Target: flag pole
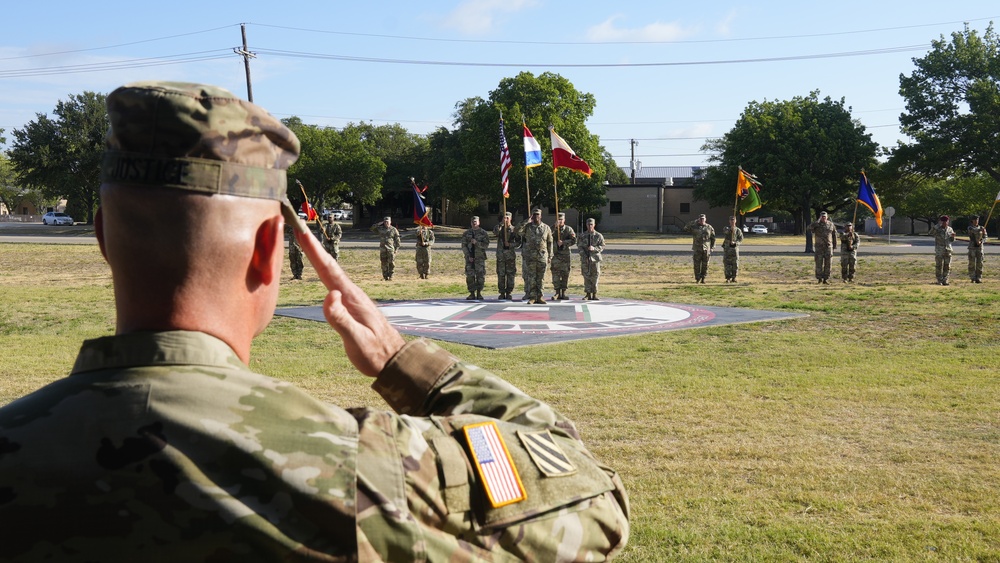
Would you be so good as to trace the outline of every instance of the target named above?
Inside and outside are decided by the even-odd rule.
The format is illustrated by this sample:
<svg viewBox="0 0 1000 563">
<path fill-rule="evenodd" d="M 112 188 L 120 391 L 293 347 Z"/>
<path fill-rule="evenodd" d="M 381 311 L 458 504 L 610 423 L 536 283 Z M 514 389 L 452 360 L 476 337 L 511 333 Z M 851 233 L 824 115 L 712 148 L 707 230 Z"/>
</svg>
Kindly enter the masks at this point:
<svg viewBox="0 0 1000 563">
<path fill-rule="evenodd" d="M 998 200 L 995 199 L 993 206 L 991 206 L 990 212 L 989 212 L 986 220 L 983 225 L 983 229 L 987 228 L 989 221 L 996 206 L 996 204 Z"/>
<path fill-rule="evenodd" d="M 554 197 L 555 211 L 558 219 L 559 208 L 558 198 L 557 179 L 557 169 L 554 163 L 553 164 Z M 554 224 L 556 232 L 556 239 L 557 243 L 561 241 L 561 229 L 558 228 L 558 220 L 557 218 L 555 224 Z"/>
<path fill-rule="evenodd" d="M 734 203 L 734 208 L 733 215 L 736 216 L 738 211 L 739 195 L 740 195 L 739 184 L 739 175 L 742 171 L 742 167 L 740 165 L 738 168 L 738 187 Z"/>
</svg>

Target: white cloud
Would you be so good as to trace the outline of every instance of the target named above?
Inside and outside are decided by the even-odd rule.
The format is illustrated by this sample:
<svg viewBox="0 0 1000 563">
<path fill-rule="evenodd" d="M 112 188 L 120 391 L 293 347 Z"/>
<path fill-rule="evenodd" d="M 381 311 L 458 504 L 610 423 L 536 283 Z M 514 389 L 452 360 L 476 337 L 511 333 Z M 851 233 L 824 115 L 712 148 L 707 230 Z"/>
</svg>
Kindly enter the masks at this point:
<svg viewBox="0 0 1000 563">
<path fill-rule="evenodd" d="M 677 22 L 664 23 L 657 21 L 638 28 L 617 27 L 616 20 L 622 19 L 622 15 L 615 15 L 601 23 L 588 29 L 587 34 L 588 39 L 595 42 L 624 41 L 675 41 L 692 36 L 697 32 L 697 28 L 685 28 Z"/>
<path fill-rule="evenodd" d="M 738 16 L 737 10 L 734 9 L 727 13 L 724 18 L 715 25 L 715 29 L 718 34 L 722 36 L 727 36 L 731 35 L 733 25 Z"/>
<path fill-rule="evenodd" d="M 457 30 L 466 35 L 476 35 L 487 34 L 493 31 L 498 24 L 505 20 L 505 16 L 519 12 L 534 5 L 536 0 L 467 0 L 460 4 L 449 14 L 445 16 L 442 22 L 443 27 Z"/>
</svg>

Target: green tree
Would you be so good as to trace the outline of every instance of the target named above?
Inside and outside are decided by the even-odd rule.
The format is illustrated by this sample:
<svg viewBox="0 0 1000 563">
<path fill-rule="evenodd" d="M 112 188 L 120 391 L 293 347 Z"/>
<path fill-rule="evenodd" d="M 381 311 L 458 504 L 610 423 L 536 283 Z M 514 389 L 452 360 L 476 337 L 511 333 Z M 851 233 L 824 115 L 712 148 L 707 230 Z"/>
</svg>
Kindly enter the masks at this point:
<svg viewBox="0 0 1000 563">
<path fill-rule="evenodd" d="M 1000 183 L 1000 60 L 1000 41 L 991 24 L 982 37 L 967 26 L 960 32 L 953 33 L 949 42 L 944 36 L 932 42 L 932 48 L 925 56 L 914 60 L 916 69 L 910 76 L 900 74 L 900 93 L 906 101 L 905 112 L 899 117 L 903 132 L 913 139 L 912 143 L 903 144 L 897 149 L 901 157 L 911 162 L 917 172 L 939 177 L 952 175 L 954 171 L 967 175 L 985 173 Z"/>
<path fill-rule="evenodd" d="M 456 103 L 454 138 L 448 139 L 438 131 L 431 146 L 445 143 L 454 157 L 447 160 L 437 174 L 441 178 L 445 195 L 470 207 L 480 200 L 497 201 L 501 200 L 499 128 L 501 114 L 505 120 L 506 136 L 513 162 L 509 177 L 508 209 L 517 208 L 527 211 L 525 173 L 530 174 L 531 205 L 555 205 L 548 126 L 552 126 L 591 167 L 594 174 L 589 178 L 575 171 L 560 169 L 558 173 L 559 204 L 560 208 L 574 208 L 586 213 L 596 209 L 606 202 L 604 181 L 622 182 L 625 178 L 597 137 L 589 132 L 584 122 L 593 114 L 596 101 L 592 94 L 579 92 L 568 79 L 548 71 L 537 76 L 523 71 L 513 78 L 504 78 L 485 100 L 478 96 Z M 526 123 L 542 147 L 543 165 L 529 170 L 524 167 L 522 120 Z"/>
<path fill-rule="evenodd" d="M 74 213 L 79 212 L 88 224 L 93 222 L 93 214 L 96 208 L 100 183 L 100 169 L 104 151 L 104 139 L 109 126 L 105 105 L 105 95 L 88 91 L 58 102 L 53 112 L 54 119 L 42 114 L 36 114 L 36 119 L 20 129 L 13 130 L 14 143 L 9 155 L 18 173 L 18 179 L 26 188 L 38 188 L 46 198 L 66 198 Z"/>
<path fill-rule="evenodd" d="M 719 164 L 710 167 L 695 190 L 695 196 L 715 206 L 731 206 L 735 204 L 737 170 L 739 166 L 758 176 L 763 185 L 760 195 L 765 208 L 783 210 L 794 214 L 796 234 L 806 233 L 806 252 L 812 251 L 812 238 L 804 227 L 821 211 L 833 212 L 854 207 L 860 171 L 875 164 L 877 145 L 859 122 L 853 119 L 843 100 L 835 101 L 828 97 L 821 100 L 817 90 L 807 96 L 785 101 L 751 102 L 732 129 L 721 138 L 709 141 L 701 149 L 711 152 L 710 160 Z"/>
<path fill-rule="evenodd" d="M 16 182 L 16 175 L 12 163 L 5 153 L 0 153 L 0 204 L 6 207 L 8 213 L 15 214 L 17 211 L 16 207 L 23 198 L 25 190 Z"/>
<path fill-rule="evenodd" d="M 348 128 L 342 130 L 306 125 L 297 116 L 282 120 L 299 138 L 301 145 L 300 157 L 289 169 L 289 199 L 294 202 L 303 202 L 302 191 L 294 181 L 300 180 L 312 204 L 318 208 L 343 201 L 349 201 L 356 205 L 374 204 L 381 196 L 382 181 L 385 171 L 385 165 L 377 156 L 371 146 L 365 143 L 359 131 Z"/>
<path fill-rule="evenodd" d="M 425 162 L 429 149 L 429 136 L 413 134 L 399 124 L 374 125 L 370 123 L 348 124 L 344 131 L 355 131 L 362 140 L 386 166 L 381 189 L 381 198 L 373 210 L 374 215 L 379 218 L 381 214 L 397 212 L 407 216 L 412 216 L 413 201 L 410 177 L 413 177 L 421 185 L 427 183 L 427 168 Z M 424 194 L 429 204 L 439 192 L 438 186 L 430 185 L 430 189 Z"/>
</svg>

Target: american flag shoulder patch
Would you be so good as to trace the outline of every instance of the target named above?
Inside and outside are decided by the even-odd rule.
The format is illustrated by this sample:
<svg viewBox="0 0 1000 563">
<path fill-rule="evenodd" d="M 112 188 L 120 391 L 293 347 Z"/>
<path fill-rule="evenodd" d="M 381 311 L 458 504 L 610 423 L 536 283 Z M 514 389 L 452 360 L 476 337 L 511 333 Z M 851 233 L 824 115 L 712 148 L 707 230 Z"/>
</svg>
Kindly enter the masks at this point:
<svg viewBox="0 0 1000 563">
<path fill-rule="evenodd" d="M 538 469 L 545 475 L 549 477 L 568 476 L 576 473 L 577 469 L 564 453 L 559 445 L 547 430 L 535 432 L 528 432 L 518 430 L 517 434 Z"/>
<path fill-rule="evenodd" d="M 516 467 L 512 459 L 495 422 L 490 421 L 466 426 L 463 430 L 479 476 L 492 507 L 497 508 L 524 500 L 527 496 Z"/>
</svg>

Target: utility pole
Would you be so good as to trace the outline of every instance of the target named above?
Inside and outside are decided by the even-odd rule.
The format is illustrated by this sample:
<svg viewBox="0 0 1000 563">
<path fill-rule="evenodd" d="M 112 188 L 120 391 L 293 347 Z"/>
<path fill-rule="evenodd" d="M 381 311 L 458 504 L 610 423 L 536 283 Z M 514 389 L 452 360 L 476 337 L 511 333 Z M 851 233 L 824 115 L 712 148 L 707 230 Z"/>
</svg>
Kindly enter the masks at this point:
<svg viewBox="0 0 1000 563">
<path fill-rule="evenodd" d="M 242 49 L 238 48 L 234 48 L 234 52 L 239 55 L 244 59 L 246 76 L 248 101 L 253 102 L 253 98 L 250 68 L 250 59 L 256 57 L 256 54 L 249 51 L 248 49 L 245 24 L 241 22 L 242 44 Z"/>
<path fill-rule="evenodd" d="M 639 143 L 634 139 L 630 139 L 631 151 L 631 158 L 630 162 L 631 172 L 631 183 L 634 185 L 636 182 L 636 175 L 638 170 L 641 169 L 641 162 L 636 161 L 635 156 L 635 148 Z"/>
</svg>

